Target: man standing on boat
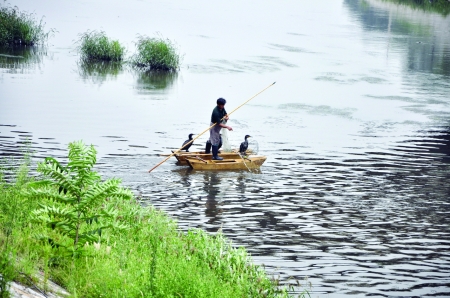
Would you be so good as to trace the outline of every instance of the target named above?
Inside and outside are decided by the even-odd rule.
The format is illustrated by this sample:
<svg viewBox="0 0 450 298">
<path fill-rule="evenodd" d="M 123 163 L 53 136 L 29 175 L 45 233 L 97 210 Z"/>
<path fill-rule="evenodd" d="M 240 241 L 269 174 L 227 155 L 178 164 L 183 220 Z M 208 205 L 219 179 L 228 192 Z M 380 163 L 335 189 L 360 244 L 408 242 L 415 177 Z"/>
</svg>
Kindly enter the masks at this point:
<svg viewBox="0 0 450 298">
<path fill-rule="evenodd" d="M 217 106 L 213 110 L 211 118 L 211 125 L 217 124 L 210 129 L 210 139 L 212 147 L 212 156 L 213 154 L 212 160 L 220 160 L 224 159 L 220 157 L 219 158 L 218 153 L 220 141 L 220 129 L 225 128 L 232 132 L 232 127 L 225 125 L 228 119 L 227 113 L 224 107 L 227 101 L 223 98 L 219 98 L 217 101 Z"/>
</svg>

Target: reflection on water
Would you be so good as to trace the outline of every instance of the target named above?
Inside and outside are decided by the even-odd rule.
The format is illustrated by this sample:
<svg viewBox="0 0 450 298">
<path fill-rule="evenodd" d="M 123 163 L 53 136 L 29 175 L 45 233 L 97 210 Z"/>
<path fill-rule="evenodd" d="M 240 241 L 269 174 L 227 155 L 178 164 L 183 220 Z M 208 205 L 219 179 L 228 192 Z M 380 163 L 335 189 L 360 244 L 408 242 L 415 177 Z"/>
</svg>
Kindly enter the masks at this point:
<svg viewBox="0 0 450 298">
<path fill-rule="evenodd" d="M 93 83 L 97 84 L 101 84 L 107 80 L 115 78 L 123 71 L 123 64 L 119 62 L 101 61 L 90 61 L 81 59 L 77 64 L 78 66 L 78 71 L 81 78 L 85 80 L 89 80 Z"/>
<path fill-rule="evenodd" d="M 421 10 L 427 12 L 431 12 L 438 13 L 444 16 L 446 16 L 450 14 L 450 5 L 449 3 L 445 3 L 445 1 L 431 0 L 426 1 L 420 0 L 410 1 L 406 0 L 387 0 L 401 6 L 408 6 L 412 8 Z"/>
<path fill-rule="evenodd" d="M 429 138 L 419 140 L 415 140 L 407 141 L 405 145 L 401 145 L 402 148 L 408 148 L 410 143 L 414 143 L 417 148 L 420 148 L 434 154 L 438 157 L 441 156 L 441 162 L 446 164 L 450 164 L 450 126 L 446 126 L 442 127 L 438 127 L 431 131 L 426 132 Z"/>
<path fill-rule="evenodd" d="M 396 52 L 397 45 L 406 48 L 406 51 L 401 53 L 404 57 L 405 68 L 412 72 L 425 72 L 443 75 L 450 76 L 450 16 L 444 16 L 437 14 L 430 13 L 386 1 L 374 0 L 361 0 L 357 1 L 349 0 L 345 0 L 344 3 L 358 19 L 366 31 L 375 31 L 386 32 L 393 36 L 389 38 L 388 51 Z"/>
<path fill-rule="evenodd" d="M 220 183 L 220 173 L 214 172 L 203 172 L 203 189 L 206 195 L 205 210 L 205 215 L 208 219 L 208 224 L 214 225 L 218 217 L 222 214 L 222 210 L 220 206 L 220 197 L 217 196 L 220 194 L 220 188 L 223 187 Z"/>
<path fill-rule="evenodd" d="M 147 95 L 162 94 L 161 92 L 165 89 L 173 85 L 178 76 L 178 72 L 155 71 L 141 72 L 134 70 L 137 78 L 136 85 L 136 89 L 138 94 Z"/>
<path fill-rule="evenodd" d="M 46 47 L 32 46 L 33 47 L 19 46 L 13 47 L 5 47 L 0 48 L 0 68 L 5 69 L 7 73 L 15 74 L 16 73 L 22 73 L 32 71 L 40 68 L 44 57 L 48 57 L 49 55 Z"/>
</svg>

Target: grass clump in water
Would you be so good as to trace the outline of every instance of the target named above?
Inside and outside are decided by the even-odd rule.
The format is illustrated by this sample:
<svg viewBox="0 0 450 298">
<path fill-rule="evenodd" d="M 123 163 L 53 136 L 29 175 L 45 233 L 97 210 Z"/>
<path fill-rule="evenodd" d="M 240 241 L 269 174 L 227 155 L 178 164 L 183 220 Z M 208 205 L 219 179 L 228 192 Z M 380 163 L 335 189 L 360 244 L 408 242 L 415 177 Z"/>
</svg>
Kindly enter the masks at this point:
<svg viewBox="0 0 450 298">
<path fill-rule="evenodd" d="M 108 38 L 104 31 L 88 31 L 81 34 L 78 42 L 79 44 L 78 49 L 81 54 L 81 59 L 85 61 L 111 61 L 115 62 L 122 61 L 124 57 L 125 52 L 125 48 L 119 42 L 119 41 Z"/>
<path fill-rule="evenodd" d="M 16 7 L 11 7 L 5 4 L 6 3 L 0 4 L 0 45 L 5 46 L 22 45 L 31 46 L 43 43 L 47 40 L 49 33 L 54 31 L 44 32 L 44 24 L 42 19 L 38 22 L 33 14 L 22 12 Z"/>
<path fill-rule="evenodd" d="M 180 62 L 180 57 L 174 44 L 169 39 L 165 39 L 161 37 L 151 38 L 144 36 L 139 36 L 136 44 L 137 48 L 137 53 L 132 57 L 132 62 L 135 67 L 147 70 L 178 71 Z"/>
</svg>

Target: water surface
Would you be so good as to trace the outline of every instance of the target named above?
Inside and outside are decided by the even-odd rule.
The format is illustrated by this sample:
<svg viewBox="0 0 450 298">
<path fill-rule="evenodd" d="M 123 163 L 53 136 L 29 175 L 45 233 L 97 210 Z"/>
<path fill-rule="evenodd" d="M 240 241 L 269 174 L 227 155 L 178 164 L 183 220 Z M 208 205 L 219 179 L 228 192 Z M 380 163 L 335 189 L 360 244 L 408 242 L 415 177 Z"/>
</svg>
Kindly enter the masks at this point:
<svg viewBox="0 0 450 298">
<path fill-rule="evenodd" d="M 180 228 L 198 227 L 215 234 L 220 228 L 236 245 L 246 246 L 257 264 L 262 264 L 285 284 L 308 277 L 314 297 L 450 297 L 449 159 L 450 123 L 450 17 L 381 1 L 283 2 L 232 2 L 223 3 L 166 1 L 162 4 L 155 1 L 73 1 L 69 3 L 48 0 L 40 3 L 18 0 L 14 4 L 25 10 L 44 16 L 47 26 L 59 30 L 46 47 L 30 50 L 1 50 L 0 59 L 0 155 L 9 157 L 22 155 L 19 148 L 30 141 L 36 162 L 48 155 L 64 159 L 68 142 L 81 139 L 99 150 L 98 169 L 105 178 L 117 177 L 139 194 L 143 205 L 152 204 L 164 210 L 179 222 Z M 235 129 L 229 133 L 230 141 L 236 148 L 248 133 L 267 160 L 259 172 L 199 172 L 178 166 L 170 159 L 149 175 L 148 170 L 164 159 L 159 154 L 181 146 L 189 133 L 200 133 L 208 127 L 210 114 L 218 97 L 227 98 L 227 110 L 232 110 L 275 81 L 275 85 L 232 114 L 229 124 Z M 125 65 L 86 65 L 79 62 L 74 43 L 78 35 L 89 29 L 104 30 L 110 36 L 123 42 L 132 55 L 137 34 L 153 36 L 158 32 L 176 42 L 185 58 L 178 74 L 142 74 Z M 198 138 L 192 149 L 203 148 L 207 135 Z"/>
</svg>

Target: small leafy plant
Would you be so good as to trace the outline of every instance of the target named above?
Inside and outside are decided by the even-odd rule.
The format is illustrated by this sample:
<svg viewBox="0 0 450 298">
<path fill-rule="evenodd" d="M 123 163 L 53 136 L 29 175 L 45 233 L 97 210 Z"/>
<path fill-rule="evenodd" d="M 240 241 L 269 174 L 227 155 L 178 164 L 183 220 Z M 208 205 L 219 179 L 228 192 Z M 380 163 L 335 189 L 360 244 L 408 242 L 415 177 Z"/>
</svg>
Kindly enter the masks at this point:
<svg viewBox="0 0 450 298">
<path fill-rule="evenodd" d="M 102 31 L 88 31 L 81 34 L 78 43 L 79 43 L 78 50 L 81 54 L 81 59 L 88 61 L 111 61 L 115 62 L 122 61 L 124 57 L 125 52 L 125 48 L 117 40 L 113 40 L 107 37 L 106 33 Z"/>
<path fill-rule="evenodd" d="M 30 46 L 44 42 L 48 37 L 49 33 L 54 31 L 44 32 L 44 25 L 43 20 L 36 21 L 34 15 L 24 12 L 19 11 L 18 7 L 11 7 L 0 3 L 0 45 L 2 46 L 25 45 Z"/>
<path fill-rule="evenodd" d="M 144 36 L 138 36 L 138 40 L 136 44 L 137 52 L 132 58 L 132 62 L 135 67 L 146 70 L 151 70 L 174 71 L 178 70 L 180 63 L 180 57 L 174 44 L 169 39 L 165 39 L 161 37 L 151 38 Z"/>
<path fill-rule="evenodd" d="M 61 249 L 65 255 L 77 256 L 82 254 L 84 245 L 101 241 L 102 231 L 109 228 L 125 228 L 124 224 L 118 224 L 115 219 L 118 213 L 114 206 L 105 209 L 102 204 L 110 198 L 132 199 L 132 193 L 120 186 L 120 179 L 112 179 L 102 182 L 99 174 L 91 170 L 96 162 L 96 151 L 93 146 L 87 146 L 81 141 L 69 143 L 69 163 L 65 167 L 54 158 L 48 158 L 38 165 L 38 171 L 49 179 L 34 183 L 28 194 L 39 200 L 40 209 L 33 211 L 34 220 L 45 223 L 48 228 L 48 233 L 39 235 L 39 238 L 48 242 L 54 247 Z"/>
</svg>

